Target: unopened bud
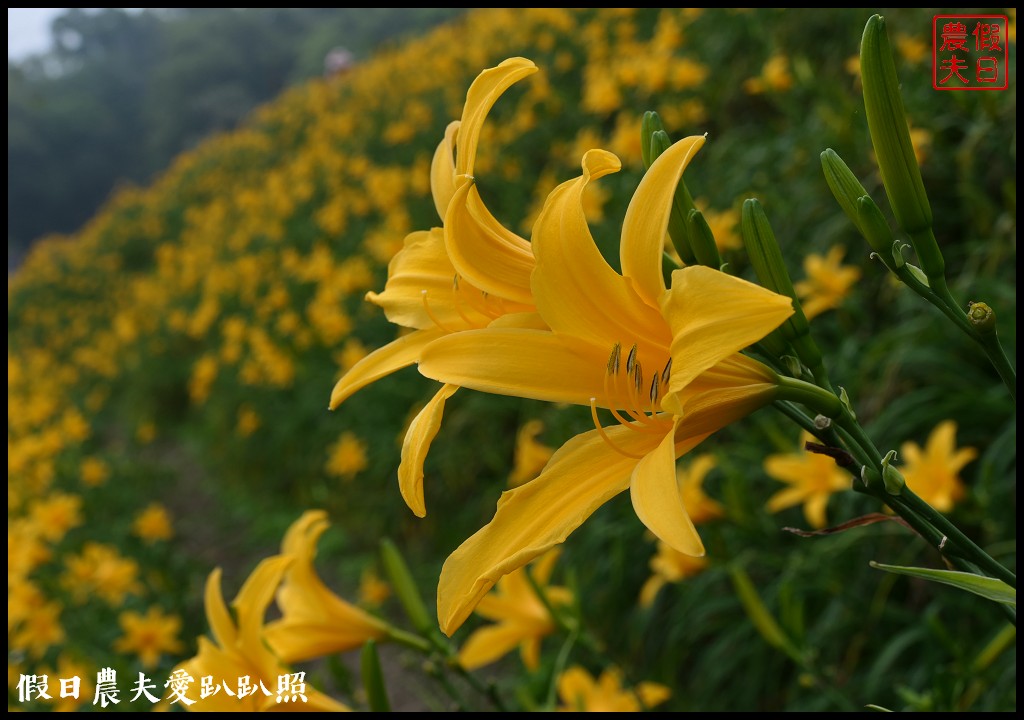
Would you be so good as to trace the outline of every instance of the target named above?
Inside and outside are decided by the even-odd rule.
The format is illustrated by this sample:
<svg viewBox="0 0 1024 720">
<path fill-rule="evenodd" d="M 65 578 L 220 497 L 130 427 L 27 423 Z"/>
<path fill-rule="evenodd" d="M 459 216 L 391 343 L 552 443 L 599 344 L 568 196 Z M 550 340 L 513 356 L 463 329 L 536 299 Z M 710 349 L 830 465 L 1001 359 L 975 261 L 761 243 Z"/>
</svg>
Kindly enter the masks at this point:
<svg viewBox="0 0 1024 720">
<path fill-rule="evenodd" d="M 932 214 L 911 140 L 908 123 L 899 90 L 899 83 L 883 17 L 876 15 L 870 18 L 865 28 L 861 46 L 861 76 L 866 113 L 871 138 L 887 195 L 894 214 L 901 226 L 909 234 L 925 274 L 930 278 L 944 277 L 944 260 L 932 231 Z"/>
</svg>

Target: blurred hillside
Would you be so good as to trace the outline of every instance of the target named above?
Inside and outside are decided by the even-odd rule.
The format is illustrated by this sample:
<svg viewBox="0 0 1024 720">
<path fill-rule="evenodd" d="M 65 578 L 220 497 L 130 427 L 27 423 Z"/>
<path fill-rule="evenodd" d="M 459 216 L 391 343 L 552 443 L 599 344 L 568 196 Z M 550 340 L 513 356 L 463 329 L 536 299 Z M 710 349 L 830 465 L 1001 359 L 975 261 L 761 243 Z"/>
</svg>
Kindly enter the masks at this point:
<svg viewBox="0 0 1024 720">
<path fill-rule="evenodd" d="M 154 173 L 165 168 L 173 157 L 213 133 L 233 129 L 250 110 L 280 93 L 287 86 L 323 74 L 328 53 L 335 48 L 345 48 L 355 63 L 382 45 L 423 31 L 464 11 L 458 8 L 199 8 L 147 9 L 136 13 L 114 8 L 94 9 L 71 8 L 52 23 L 52 49 L 47 53 L 8 65 L 8 230 L 9 264 L 42 234 L 73 232 L 90 217 L 118 184 L 148 182 Z"/>
</svg>

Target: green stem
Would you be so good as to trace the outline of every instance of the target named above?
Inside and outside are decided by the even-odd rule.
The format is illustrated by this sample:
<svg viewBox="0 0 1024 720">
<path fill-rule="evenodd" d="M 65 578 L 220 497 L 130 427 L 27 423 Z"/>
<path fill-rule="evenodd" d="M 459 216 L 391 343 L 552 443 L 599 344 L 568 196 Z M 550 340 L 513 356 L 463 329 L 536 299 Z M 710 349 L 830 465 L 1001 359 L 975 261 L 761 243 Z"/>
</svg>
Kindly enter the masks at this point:
<svg viewBox="0 0 1024 720">
<path fill-rule="evenodd" d="M 911 509 L 922 517 L 947 538 L 947 548 L 951 542 L 954 549 L 959 551 L 961 557 L 975 564 L 984 572 L 1006 583 L 1012 587 L 1016 588 L 1016 579 L 1015 575 L 991 557 L 946 518 L 908 488 L 905 487 L 898 497 Z"/>
<path fill-rule="evenodd" d="M 1015 370 L 1009 361 L 997 335 L 993 332 L 992 334 L 983 336 L 979 339 L 979 343 L 1011 394 L 1011 398 L 1016 402 L 1016 375 Z"/>
<path fill-rule="evenodd" d="M 494 683 L 484 683 L 478 678 L 459 664 L 457 660 L 452 658 L 447 665 L 453 670 L 478 692 L 486 696 L 494 706 L 497 711 L 502 712 L 508 712 L 508 709 L 501 697 Z"/>
<path fill-rule="evenodd" d="M 389 628 L 387 635 L 387 639 L 425 654 L 432 652 L 433 647 L 430 641 L 422 637 L 397 628 Z"/>
<path fill-rule="evenodd" d="M 937 279 L 933 278 L 929 280 L 932 286 L 926 285 L 918 280 L 904 264 L 895 272 L 901 281 L 921 297 L 937 308 L 965 333 L 980 346 L 1008 389 L 1014 402 L 1016 401 L 1016 373 L 995 333 L 987 334 L 979 333 L 971 324 L 966 315 L 957 304 L 943 278 L 936 288 Z"/>
<path fill-rule="evenodd" d="M 835 394 L 819 386 L 790 377 L 780 376 L 777 381 L 778 389 L 777 399 L 795 402 L 802 404 L 814 411 L 829 418 L 837 418 L 843 410 L 841 401 Z"/>
</svg>

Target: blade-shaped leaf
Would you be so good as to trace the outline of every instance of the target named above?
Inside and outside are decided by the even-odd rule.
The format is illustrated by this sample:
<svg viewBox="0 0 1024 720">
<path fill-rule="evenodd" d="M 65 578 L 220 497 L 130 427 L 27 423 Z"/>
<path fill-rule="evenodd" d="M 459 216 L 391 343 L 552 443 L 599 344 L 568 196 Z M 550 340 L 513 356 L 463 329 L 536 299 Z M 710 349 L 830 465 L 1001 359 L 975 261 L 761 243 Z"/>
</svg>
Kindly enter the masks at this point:
<svg viewBox="0 0 1024 720">
<path fill-rule="evenodd" d="M 886 565 L 881 563 L 871 562 L 872 567 L 899 574 L 920 578 L 953 586 L 986 598 L 1016 608 L 1016 590 L 1001 580 L 964 572 L 922 568 Z"/>
</svg>

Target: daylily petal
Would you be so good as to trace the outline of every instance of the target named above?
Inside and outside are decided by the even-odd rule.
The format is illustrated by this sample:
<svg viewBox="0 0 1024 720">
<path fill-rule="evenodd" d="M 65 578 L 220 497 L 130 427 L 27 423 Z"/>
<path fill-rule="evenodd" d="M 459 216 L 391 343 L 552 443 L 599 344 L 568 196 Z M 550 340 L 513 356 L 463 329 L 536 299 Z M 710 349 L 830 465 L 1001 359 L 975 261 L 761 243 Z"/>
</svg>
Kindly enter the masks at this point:
<svg viewBox="0 0 1024 720">
<path fill-rule="evenodd" d="M 508 230 L 497 221 L 486 208 L 471 178 L 467 176 L 459 176 L 455 193 L 448 207 L 444 222 L 445 241 L 448 254 L 457 272 L 475 286 L 486 293 L 531 306 L 530 276 L 535 263 L 529 242 Z"/>
<path fill-rule="evenodd" d="M 652 682 L 641 682 L 637 687 L 637 692 L 644 707 L 649 708 L 653 707 L 666 701 L 671 697 L 671 691 L 667 686 Z"/>
<path fill-rule="evenodd" d="M 522 629 L 510 624 L 503 623 L 486 626 L 475 630 L 466 641 L 460 650 L 458 657 L 459 663 L 468 670 L 473 670 L 493 662 L 513 650 L 525 638 Z"/>
<path fill-rule="evenodd" d="M 647 608 L 652 605 L 657 595 L 666 583 L 666 579 L 659 575 L 653 575 L 643 584 L 639 597 L 639 603 L 642 608 Z"/>
<path fill-rule="evenodd" d="M 672 288 L 661 296 L 661 307 L 671 326 L 673 337 L 671 348 L 673 364 L 669 392 L 679 391 L 718 362 L 759 340 L 777 327 L 793 313 L 791 300 L 752 283 L 703 266 L 693 266 L 674 271 L 672 275 Z"/>
<path fill-rule="evenodd" d="M 412 332 L 367 355 L 354 365 L 336 384 L 332 392 L 329 406 L 331 410 L 335 409 L 346 399 L 360 389 L 398 370 L 411 365 L 418 361 L 422 350 L 431 342 L 445 335 L 445 331 L 438 328 L 432 328 Z"/>
<path fill-rule="evenodd" d="M 758 361 L 736 353 L 699 375 L 694 381 L 680 392 L 668 395 L 663 401 L 663 409 L 683 418 L 677 431 L 677 438 L 713 433 L 731 423 L 739 420 L 773 401 L 778 389 L 775 373 Z"/>
<path fill-rule="evenodd" d="M 439 430 L 446 400 L 452 396 L 458 388 L 458 385 L 445 384 L 416 416 L 410 425 L 404 439 L 401 454 L 401 461 L 398 471 L 400 491 L 409 508 L 419 517 L 425 517 L 426 511 L 423 490 L 424 471 L 423 466 L 431 443 Z"/>
<path fill-rule="evenodd" d="M 683 505 L 676 478 L 676 461 L 677 455 L 675 431 L 679 423 L 677 418 L 672 427 L 655 449 L 638 462 L 632 474 L 630 494 L 634 509 L 640 520 L 659 538 L 675 550 L 693 556 L 704 556 L 704 547 L 693 523 Z M 682 442 L 682 452 L 686 452 L 704 439 L 706 435 L 686 439 Z"/>
<path fill-rule="evenodd" d="M 531 277 L 532 294 L 539 311 L 555 332 L 588 341 L 608 351 L 616 341 L 630 346 L 634 341 L 648 346 L 639 348 L 642 356 L 650 357 L 649 346 L 667 348 L 672 337 L 659 311 L 646 304 L 633 289 L 631 283 L 609 266 L 595 244 L 583 210 L 582 195 L 589 181 L 620 170 L 621 164 L 613 154 L 600 150 L 590 150 L 582 158 L 583 176 L 562 184 L 549 195 L 531 235 L 536 265 Z"/>
<path fill-rule="evenodd" d="M 536 670 L 539 665 L 540 660 L 541 642 L 540 637 L 532 637 L 523 641 L 520 648 L 521 658 L 526 669 L 531 671 Z"/>
<path fill-rule="evenodd" d="M 455 191 L 455 177 L 456 173 L 454 156 L 456 138 L 460 125 L 460 121 L 452 121 L 446 128 L 444 138 L 438 146 L 432 159 L 430 181 L 432 196 L 439 217 L 443 222 L 448 206 Z"/>
<path fill-rule="evenodd" d="M 572 710 L 585 710 L 588 700 L 596 690 L 596 685 L 592 677 L 579 666 L 573 666 L 564 671 L 558 678 L 558 693 L 564 703 Z"/>
<path fill-rule="evenodd" d="M 286 662 L 298 662 L 359 647 L 368 639 L 382 637 L 388 628 L 383 622 L 355 606 L 342 600 L 323 583 L 315 569 L 314 562 L 318 540 L 329 525 L 326 512 L 317 510 L 304 513 L 289 529 L 282 543 L 282 555 L 292 559 L 277 595 L 277 601 L 282 613 L 282 618 L 268 624 L 265 631 L 267 641 L 279 657 Z"/>
<path fill-rule="evenodd" d="M 449 635 L 457 629 L 501 577 L 521 567 L 564 540 L 599 507 L 629 486 L 630 475 L 637 461 L 612 449 L 597 431 L 593 430 L 573 438 L 560 449 L 537 478 L 517 488 L 503 493 L 492 521 L 463 543 L 445 562 L 439 579 L 437 602 L 441 629 Z M 643 456 L 651 451 L 660 438 L 619 426 L 605 430 L 610 440 L 625 452 Z"/>
<path fill-rule="evenodd" d="M 623 223 L 620 253 L 623 275 L 632 280 L 638 293 L 653 307 L 657 307 L 666 288 L 662 271 L 662 254 L 675 192 L 682 174 L 692 158 L 705 142 L 704 136 L 692 136 L 680 140 L 658 157 L 645 174 L 629 204 Z"/>
<path fill-rule="evenodd" d="M 511 328 L 541 330 L 547 330 L 549 329 L 546 323 L 539 313 L 533 312 L 519 312 L 515 313 L 509 313 L 496 318 L 488 324 L 488 328 Z"/>
<path fill-rule="evenodd" d="M 221 585 L 221 568 L 215 568 L 208 577 L 205 587 L 204 598 L 204 605 L 211 631 L 217 643 L 225 647 L 233 645 L 237 639 L 237 633 L 232 616 L 224 600 Z"/>
<path fill-rule="evenodd" d="M 323 619 L 308 619 L 297 618 L 268 624 L 265 633 L 265 639 L 279 658 L 285 663 L 296 663 L 348 651 L 361 647 L 367 640 L 383 637 L 385 633 L 381 630 L 369 635 L 359 626 L 345 623 L 339 620 L 333 623 L 325 623 Z"/>
<path fill-rule="evenodd" d="M 238 619 L 238 638 L 237 645 L 244 656 L 250 658 L 254 663 L 267 662 L 272 657 L 263 642 L 262 633 L 266 611 L 276 592 L 286 570 L 292 562 L 292 558 L 282 555 L 278 555 L 263 560 L 248 577 L 232 603 Z"/>
<path fill-rule="evenodd" d="M 545 587 L 549 582 L 551 575 L 558 560 L 561 554 L 560 550 L 553 550 L 547 553 L 534 564 L 531 569 L 533 577 L 538 584 Z"/>
<path fill-rule="evenodd" d="M 499 97 L 514 83 L 538 71 L 538 67 L 531 61 L 521 57 L 514 57 L 505 60 L 497 66 L 483 71 L 474 81 L 468 91 L 457 142 L 456 174 L 473 175 L 477 146 L 482 125 L 490 110 Z"/>
<path fill-rule="evenodd" d="M 423 350 L 419 366 L 420 373 L 430 378 L 484 392 L 550 401 L 588 405 L 591 397 L 602 398 L 606 357 L 582 355 L 580 348 L 561 340 L 550 332 L 510 328 L 488 328 L 462 332 L 437 339 Z"/>
<path fill-rule="evenodd" d="M 473 327 L 484 327 L 490 319 L 481 314 L 459 294 L 455 286 L 456 271 L 448 257 L 441 227 L 427 231 L 413 232 L 406 237 L 403 248 L 391 260 L 388 267 L 388 280 L 382 293 L 368 292 L 365 299 L 381 307 L 390 322 L 406 327 L 425 329 L 438 327 L 447 331 L 455 331 Z"/>
</svg>

